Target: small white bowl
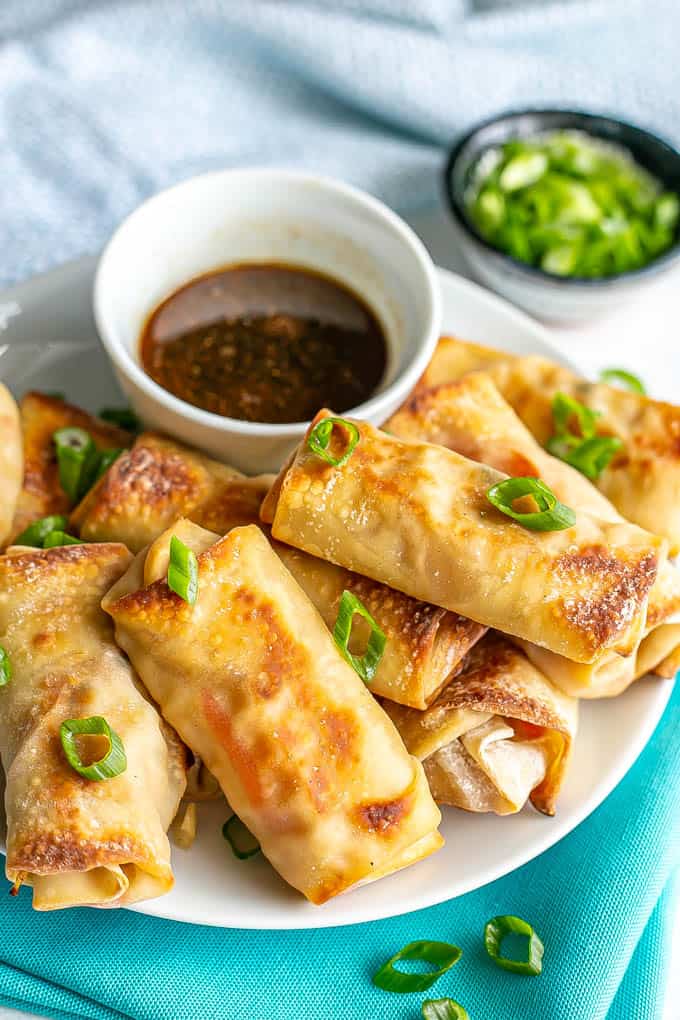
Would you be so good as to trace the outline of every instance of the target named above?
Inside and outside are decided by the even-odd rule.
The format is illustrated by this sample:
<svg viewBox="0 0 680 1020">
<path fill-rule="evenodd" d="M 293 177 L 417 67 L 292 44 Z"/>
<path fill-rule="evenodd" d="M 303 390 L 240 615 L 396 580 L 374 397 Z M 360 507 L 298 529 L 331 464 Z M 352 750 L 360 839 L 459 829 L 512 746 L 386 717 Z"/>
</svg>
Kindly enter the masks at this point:
<svg viewBox="0 0 680 1020">
<path fill-rule="evenodd" d="M 374 396 L 346 413 L 379 425 L 405 400 L 430 360 L 440 331 L 441 301 L 433 264 L 424 247 L 409 227 L 383 204 L 359 190 L 331 179 L 279 169 L 240 169 L 213 173 L 190 179 L 148 200 L 127 218 L 112 237 L 100 259 L 94 287 L 94 312 L 99 334 L 119 380 L 134 409 L 145 423 L 198 447 L 250 474 L 276 470 L 304 433 L 307 423 L 279 424 L 253 423 L 216 415 L 184 402 L 155 383 L 140 367 L 139 338 L 147 318 L 164 299 L 192 278 L 232 264 L 273 262 L 314 269 L 340 281 L 362 297 L 380 319 L 389 349 L 385 375 Z"/>
</svg>

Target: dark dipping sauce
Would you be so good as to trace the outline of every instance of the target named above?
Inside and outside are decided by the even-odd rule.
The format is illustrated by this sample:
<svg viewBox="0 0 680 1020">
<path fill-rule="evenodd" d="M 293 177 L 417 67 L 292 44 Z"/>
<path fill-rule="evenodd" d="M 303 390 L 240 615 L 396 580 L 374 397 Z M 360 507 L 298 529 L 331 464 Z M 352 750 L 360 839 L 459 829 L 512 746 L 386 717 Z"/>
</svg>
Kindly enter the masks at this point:
<svg viewBox="0 0 680 1020">
<path fill-rule="evenodd" d="M 280 424 L 307 421 L 323 406 L 340 413 L 362 403 L 375 391 L 385 371 L 387 352 L 383 330 L 374 314 L 361 299 L 335 280 L 307 270 L 283 265 L 236 265 L 192 280 L 166 299 L 151 315 L 141 336 L 141 359 L 144 370 L 160 386 L 185 401 L 213 413 L 245 421 Z"/>
</svg>

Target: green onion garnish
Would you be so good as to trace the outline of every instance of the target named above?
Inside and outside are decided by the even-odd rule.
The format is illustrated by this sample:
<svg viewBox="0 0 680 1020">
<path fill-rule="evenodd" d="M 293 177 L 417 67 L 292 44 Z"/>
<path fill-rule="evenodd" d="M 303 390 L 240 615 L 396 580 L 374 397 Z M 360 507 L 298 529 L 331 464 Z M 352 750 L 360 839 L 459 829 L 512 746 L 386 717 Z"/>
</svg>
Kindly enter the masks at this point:
<svg viewBox="0 0 680 1020">
<path fill-rule="evenodd" d="M 605 383 L 614 385 L 619 384 L 631 391 L 640 395 L 646 395 L 646 389 L 640 378 L 625 370 L 616 368 L 603 369 L 600 375 L 600 380 Z"/>
<path fill-rule="evenodd" d="M 530 530 L 541 531 L 550 531 L 563 530 L 571 527 L 575 524 L 576 516 L 573 510 L 560 502 L 549 487 L 539 479 L 531 477 L 518 477 L 507 479 L 492 486 L 486 493 L 487 499 L 500 511 Z M 514 501 L 525 496 L 532 496 L 540 509 L 536 512 L 518 512 L 513 509 Z"/>
<path fill-rule="evenodd" d="M 0 645 L 0 687 L 6 686 L 12 678 L 12 669 L 10 660 L 7 651 Z"/>
<path fill-rule="evenodd" d="M 53 530 L 46 535 L 43 544 L 43 549 L 48 549 L 56 547 L 73 545 L 78 544 L 85 544 L 80 540 L 68 534 L 61 530 Z"/>
<path fill-rule="evenodd" d="M 96 447 L 89 433 L 83 429 L 75 427 L 67 427 L 55 431 L 53 437 L 56 448 L 60 483 L 64 491 L 72 502 L 77 502 L 87 491 L 92 483 L 97 469 L 98 459 Z"/>
<path fill-rule="evenodd" d="M 124 452 L 122 448 L 115 448 L 100 451 L 98 457 L 98 461 L 94 479 L 96 481 L 103 476 L 116 459 Z"/>
<path fill-rule="evenodd" d="M 564 393 L 557 393 L 553 399 L 552 410 L 555 426 L 555 433 L 547 442 L 546 447 L 550 453 L 574 467 L 591 480 L 596 480 L 608 465 L 616 453 L 624 445 L 618 437 L 596 436 L 596 423 L 599 413 L 590 409 Z M 571 431 L 571 423 L 574 418 L 580 433 Z"/>
<path fill-rule="evenodd" d="M 104 717 L 94 716 L 93 717 L 65 720 L 60 727 L 60 738 L 65 755 L 72 768 L 86 779 L 97 781 L 113 778 L 123 773 L 127 767 L 127 759 L 121 738 L 111 729 Z M 88 765 L 83 763 L 78 750 L 76 738 L 81 735 L 94 735 L 107 737 L 109 744 L 108 750 L 102 758 Z"/>
<path fill-rule="evenodd" d="M 13 540 L 13 545 L 21 545 L 42 548 L 46 538 L 52 531 L 63 531 L 66 527 L 68 522 L 66 517 L 61 515 L 54 515 L 45 517 L 34 522 L 30 525 Z"/>
<path fill-rule="evenodd" d="M 565 393 L 559 392 L 553 397 L 552 410 L 556 433 L 561 438 L 567 436 L 577 442 L 584 438 L 589 438 L 596 434 L 596 422 L 600 412 L 594 411 Z M 573 432 L 570 427 L 572 418 L 576 421 L 579 430 L 578 434 Z"/>
<path fill-rule="evenodd" d="M 177 594 L 190 605 L 194 605 L 198 595 L 198 566 L 196 554 L 184 544 L 177 536 L 173 535 L 170 544 L 170 560 L 167 575 L 167 583 L 171 590 Z"/>
<path fill-rule="evenodd" d="M 307 444 L 314 454 L 333 466 L 341 468 L 349 459 L 360 439 L 359 430 L 355 424 L 345 419 L 337 417 L 327 417 L 318 422 L 309 433 Z M 347 445 L 344 451 L 339 457 L 335 457 L 328 451 L 333 431 L 334 425 L 338 425 L 348 433 Z"/>
<path fill-rule="evenodd" d="M 626 150 L 578 131 L 558 131 L 524 139 L 516 138 L 484 151 L 472 169 L 464 198 L 468 216 L 484 240 L 508 255 L 557 276 L 605 277 L 642 267 L 675 244 L 680 220 L 680 202 L 677 194 L 662 191 L 661 182 L 648 173 Z"/>
<path fill-rule="evenodd" d="M 520 918 L 510 915 L 501 915 L 493 918 L 485 924 L 484 941 L 487 952 L 497 965 L 507 970 L 526 975 L 537 975 L 541 973 L 544 947 L 542 942 L 530 924 Z M 526 960 L 515 960 L 501 955 L 501 945 L 505 936 L 511 933 L 525 935 L 528 939 L 527 956 Z"/>
<path fill-rule="evenodd" d="M 597 480 L 616 454 L 623 446 L 622 440 L 616 437 L 602 436 L 595 436 L 580 442 L 575 446 L 570 447 L 562 444 L 558 438 L 554 437 L 547 443 L 547 448 L 551 453 L 578 470 L 590 480 Z"/>
<path fill-rule="evenodd" d="M 361 601 L 352 593 L 346 590 L 342 594 L 333 633 L 334 641 L 344 658 L 367 684 L 373 679 L 383 654 L 387 640 L 386 636 Z M 362 616 L 368 623 L 371 629 L 365 653 L 361 656 L 354 655 L 348 647 L 352 629 L 354 614 Z"/>
<path fill-rule="evenodd" d="M 466 1010 L 458 1003 L 449 998 L 442 998 L 444 999 L 432 1000 L 428 999 L 423 1002 L 421 1010 L 424 1020 L 469 1020 L 469 1016 Z"/>
<path fill-rule="evenodd" d="M 261 848 L 259 843 L 237 815 L 233 814 L 224 824 L 222 830 L 223 837 L 230 845 L 234 856 L 241 860 L 245 860 L 259 853 Z"/>
<path fill-rule="evenodd" d="M 48 391 L 45 395 L 51 399 L 58 400 L 64 402 L 66 398 L 64 392 L 60 391 Z"/>
<path fill-rule="evenodd" d="M 460 958 L 463 952 L 456 946 L 448 943 L 436 941 L 416 941 L 408 944 L 385 963 L 373 977 L 373 984 L 384 990 L 397 993 L 408 993 L 425 991 L 433 985 L 437 979 L 452 967 Z M 424 960 L 436 969 L 426 973 L 406 973 L 395 968 L 394 964 L 400 960 Z"/>
<path fill-rule="evenodd" d="M 99 412 L 98 417 L 125 430 L 135 433 L 140 431 L 142 426 L 140 420 L 131 408 L 104 408 Z"/>
</svg>

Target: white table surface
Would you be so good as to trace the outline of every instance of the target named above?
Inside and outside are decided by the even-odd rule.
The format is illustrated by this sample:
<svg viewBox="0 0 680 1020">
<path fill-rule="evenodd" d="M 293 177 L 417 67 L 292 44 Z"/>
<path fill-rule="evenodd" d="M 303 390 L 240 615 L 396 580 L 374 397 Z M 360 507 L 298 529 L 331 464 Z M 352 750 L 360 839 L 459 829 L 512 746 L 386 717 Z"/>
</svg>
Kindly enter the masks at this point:
<svg viewBox="0 0 680 1020">
<path fill-rule="evenodd" d="M 650 393 L 673 402 L 680 402 L 680 273 L 673 273 L 648 287 L 641 296 L 613 311 L 607 318 L 574 327 L 549 327 L 554 340 L 587 375 L 594 377 L 602 367 L 625 367 L 644 379 Z M 444 215 L 430 213 L 411 217 L 409 221 L 426 243 L 434 259 L 438 264 L 467 276 L 471 276 L 457 249 L 454 235 Z M 677 1020 L 680 1000 L 680 910 L 674 936 L 673 957 L 663 1020 Z M 0 1020 L 42 1020 L 38 1017 L 0 1007 Z"/>
</svg>

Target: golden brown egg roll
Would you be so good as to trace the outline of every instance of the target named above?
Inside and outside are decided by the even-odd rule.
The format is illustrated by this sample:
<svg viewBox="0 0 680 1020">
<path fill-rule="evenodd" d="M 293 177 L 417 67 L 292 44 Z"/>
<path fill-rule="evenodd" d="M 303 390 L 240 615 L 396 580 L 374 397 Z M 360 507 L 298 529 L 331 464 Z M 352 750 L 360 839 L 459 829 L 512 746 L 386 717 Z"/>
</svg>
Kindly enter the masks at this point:
<svg viewBox="0 0 680 1020">
<path fill-rule="evenodd" d="M 260 512 L 275 538 L 370 577 L 416 598 L 440 605 L 480 623 L 531 642 L 578 662 L 593 662 L 607 649 L 627 655 L 637 647 L 645 620 L 648 595 L 666 548 L 663 540 L 627 523 L 607 522 L 578 511 L 575 525 L 563 531 L 539 532 L 526 529 L 494 508 L 486 497 L 489 487 L 507 477 L 502 473 L 433 444 L 400 440 L 365 423 L 354 422 L 360 439 L 347 461 L 338 468 L 315 454 L 305 439 L 266 497 Z M 314 424 L 329 414 L 321 411 Z"/>
<path fill-rule="evenodd" d="M 266 857 L 287 882 L 317 905 L 354 886 L 400 869 L 437 849 L 443 843 L 437 829 L 441 815 L 432 800 L 421 764 L 407 753 L 395 728 L 354 670 L 342 659 L 324 623 L 256 525 L 234 529 L 216 543 L 213 535 L 187 521 L 179 521 L 138 558 L 102 603 L 115 621 L 117 640 L 129 656 L 164 715 L 219 781 L 230 805 L 260 843 Z M 171 534 L 177 534 L 198 556 L 198 597 L 193 607 L 171 591 L 165 581 Z"/>
<path fill-rule="evenodd" d="M 100 449 L 110 449 L 129 446 L 131 439 L 130 433 L 113 426 L 60 399 L 36 392 L 29 392 L 20 401 L 20 412 L 23 443 L 24 477 L 10 534 L 12 539 L 19 535 L 34 521 L 49 515 L 67 515 L 71 505 L 69 498 L 61 487 L 53 435 L 59 428 L 76 427 L 86 430 Z"/>
<path fill-rule="evenodd" d="M 257 479 L 247 479 L 233 468 L 218 462 L 195 450 L 155 433 L 145 433 L 138 437 L 132 448 L 117 459 L 103 477 L 71 514 L 71 524 L 85 541 L 121 541 L 136 553 L 153 541 L 180 516 L 185 516 L 210 530 L 223 534 L 234 526 L 256 518 L 260 486 Z"/>
<path fill-rule="evenodd" d="M 426 711 L 419 711 L 383 701 L 385 708 L 398 729 L 408 750 L 422 761 L 435 801 L 472 811 L 507 814 L 519 811 L 529 799 L 537 809 L 552 816 L 567 766 L 577 726 L 577 701 L 559 691 L 503 636 L 491 631 L 470 651 L 442 693 Z"/>
<path fill-rule="evenodd" d="M 538 477 L 547 483 L 560 500 L 578 511 L 583 510 L 606 521 L 622 522 L 623 518 L 605 496 L 580 472 L 546 452 L 501 395 L 488 373 L 474 371 L 453 382 L 419 389 L 387 423 L 385 428 L 398 437 L 437 443 L 465 456 L 511 474 Z M 637 655 L 621 656 L 608 652 L 591 664 L 576 663 L 545 649 L 521 642 L 528 657 L 566 692 L 581 697 L 604 697 L 618 694 L 640 675 Z M 680 571 L 664 557 L 660 560 L 657 578 L 650 592 L 645 629 L 647 635 L 680 610 Z M 644 662 L 648 669 L 656 665 L 653 657 L 669 644 L 667 633 L 663 642 L 645 638 Z"/>
<path fill-rule="evenodd" d="M 173 885 L 167 831 L 185 787 L 185 749 L 144 695 L 128 661 L 114 643 L 112 623 L 100 607 L 101 598 L 131 562 L 130 554 L 121 544 L 67 546 L 44 550 L 14 547 L 0 559 L 0 642 L 11 662 L 12 676 L 0 690 L 0 753 L 6 774 L 7 854 L 6 869 L 8 880 L 33 886 L 33 907 L 42 910 L 79 905 L 119 906 L 166 893 Z M 128 766 L 119 776 L 99 781 L 84 778 L 68 763 L 58 734 L 63 721 L 101 715 L 123 742 Z"/>
<path fill-rule="evenodd" d="M 215 533 L 217 538 L 237 526 L 259 522 L 259 507 L 274 477 L 246 478 L 204 455 L 164 437 L 149 433 L 140 436 L 131 450 L 120 456 L 71 516 L 71 523 L 86 540 L 123 542 L 135 553 L 155 539 L 181 515 Z M 361 600 L 388 637 L 388 645 L 372 682 L 373 692 L 422 709 L 436 696 L 453 668 L 486 628 L 448 611 L 414 599 L 378 583 L 279 543 L 275 550 L 316 607 L 332 631 L 343 591 L 351 591 Z M 358 617 L 352 632 L 351 649 L 358 652 L 365 633 Z"/>
<path fill-rule="evenodd" d="M 22 482 L 23 472 L 23 454 L 19 412 L 16 403 L 7 388 L 0 381 L 0 547 L 10 533 Z"/>
<path fill-rule="evenodd" d="M 552 401 L 557 392 L 565 393 L 599 414 L 596 425 L 598 434 L 621 438 L 623 446 L 595 482 L 597 486 L 625 518 L 668 539 L 672 556 L 680 552 L 680 460 L 678 456 L 680 429 L 680 407 L 602 383 L 592 383 L 580 378 L 569 369 L 540 356 L 516 356 L 443 337 L 421 382 L 424 387 L 453 380 L 470 371 L 480 368 L 488 371 L 502 394 L 540 443 L 544 445 L 554 432 Z"/>
</svg>

